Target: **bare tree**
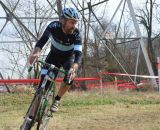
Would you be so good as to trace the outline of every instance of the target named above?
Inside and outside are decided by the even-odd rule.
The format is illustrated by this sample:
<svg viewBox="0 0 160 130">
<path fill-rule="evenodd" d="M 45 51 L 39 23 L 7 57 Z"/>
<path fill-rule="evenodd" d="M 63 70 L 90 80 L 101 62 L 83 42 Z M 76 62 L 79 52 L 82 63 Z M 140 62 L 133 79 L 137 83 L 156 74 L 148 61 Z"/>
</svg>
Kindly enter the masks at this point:
<svg viewBox="0 0 160 130">
<path fill-rule="evenodd" d="M 47 4 L 43 5 L 39 5 L 41 4 L 37 3 L 37 0 L 33 0 L 32 2 L 30 1 L 21 1 L 21 3 L 13 3 L 13 1 L 6 1 L 6 4 L 8 9 L 6 12 L 7 17 L 8 15 L 13 19 L 9 19 L 9 20 L 12 25 L 12 33 L 8 34 L 8 37 L 13 37 L 17 39 L 21 39 L 23 41 L 20 43 L 16 43 L 9 46 L 8 47 L 4 46 L 4 47 L 0 49 L 8 53 L 8 58 L 12 64 L 9 65 L 10 71 L 12 72 L 10 76 L 11 78 L 17 72 L 16 76 L 17 75 L 21 75 L 25 76 L 24 73 L 20 72 L 23 70 L 24 65 L 21 64 L 24 64 L 27 60 L 28 56 L 31 52 L 33 49 L 37 39 L 42 35 L 43 31 L 46 27 L 46 26 L 50 19 L 50 17 L 54 15 L 53 8 L 49 5 Z M 34 73 L 33 77 L 36 78 L 38 77 L 38 73 L 39 69 L 38 65 L 36 64 L 34 68 Z M 42 58 L 46 55 L 46 51 L 49 46 L 49 44 L 47 44 L 43 50 L 42 54 Z M 17 18 L 19 15 L 19 13 L 24 16 L 29 17 L 32 19 L 21 19 Z M 25 7 L 19 6 L 21 5 L 25 5 Z M 31 32 L 34 36 L 30 35 Z M 14 7 L 17 6 L 17 8 Z M 6 10 L 5 7 L 4 10 Z M 23 63 L 21 62 L 22 60 L 23 62 Z M 13 46 L 15 45 L 16 47 Z M 13 11 L 14 9 L 14 13 Z M 13 17 L 14 15 L 14 19 Z"/>
<path fill-rule="evenodd" d="M 149 58 L 150 58 L 154 73 L 155 73 L 156 76 L 158 72 L 157 73 L 156 59 L 154 50 L 152 42 L 152 32 L 153 34 L 152 29 L 153 13 L 154 6 L 155 4 L 155 0 L 146 0 L 145 5 L 145 9 L 138 9 L 139 13 L 140 14 L 136 16 L 140 19 L 140 24 L 142 24 L 145 28 L 147 32 L 147 47 Z"/>
</svg>

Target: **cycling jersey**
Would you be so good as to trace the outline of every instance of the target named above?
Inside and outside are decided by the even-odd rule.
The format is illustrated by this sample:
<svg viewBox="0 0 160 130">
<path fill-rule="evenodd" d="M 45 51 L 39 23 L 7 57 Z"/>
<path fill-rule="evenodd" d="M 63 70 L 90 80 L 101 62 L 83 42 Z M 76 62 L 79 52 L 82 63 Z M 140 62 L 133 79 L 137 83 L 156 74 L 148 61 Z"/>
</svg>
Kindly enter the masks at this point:
<svg viewBox="0 0 160 130">
<path fill-rule="evenodd" d="M 73 33 L 71 34 L 65 34 L 62 30 L 62 24 L 58 21 L 54 21 L 48 25 L 39 41 L 37 42 L 36 47 L 38 47 L 42 49 L 43 47 L 50 38 L 51 42 L 51 48 L 50 57 L 57 57 L 56 59 L 60 58 L 64 58 L 65 59 L 73 55 L 73 54 L 75 55 L 74 59 L 74 63 L 78 63 L 78 65 L 81 61 L 82 53 L 82 46 L 80 34 L 78 29 L 75 29 Z"/>
</svg>

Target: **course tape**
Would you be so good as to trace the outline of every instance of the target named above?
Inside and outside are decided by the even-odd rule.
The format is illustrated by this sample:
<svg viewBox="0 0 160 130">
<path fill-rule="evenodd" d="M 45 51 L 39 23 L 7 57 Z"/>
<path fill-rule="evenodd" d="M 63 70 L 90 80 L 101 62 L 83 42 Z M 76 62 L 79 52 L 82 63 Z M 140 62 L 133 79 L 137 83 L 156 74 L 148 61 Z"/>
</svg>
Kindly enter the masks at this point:
<svg viewBox="0 0 160 130">
<path fill-rule="evenodd" d="M 0 83 L 39 83 L 40 79 L 0 79 Z M 95 77 L 96 78 L 92 78 L 88 77 L 89 78 L 75 78 L 75 81 L 81 81 L 94 80 L 99 80 L 99 78 Z M 62 82 L 63 80 L 63 78 L 58 78 L 57 77 L 56 82 Z"/>
<path fill-rule="evenodd" d="M 148 78 L 153 78 L 158 79 L 158 76 L 150 76 L 144 75 L 140 75 L 126 74 L 117 73 L 103 72 L 98 73 L 101 75 L 105 74 L 108 75 L 121 76 L 130 76 L 135 77 Z"/>
</svg>

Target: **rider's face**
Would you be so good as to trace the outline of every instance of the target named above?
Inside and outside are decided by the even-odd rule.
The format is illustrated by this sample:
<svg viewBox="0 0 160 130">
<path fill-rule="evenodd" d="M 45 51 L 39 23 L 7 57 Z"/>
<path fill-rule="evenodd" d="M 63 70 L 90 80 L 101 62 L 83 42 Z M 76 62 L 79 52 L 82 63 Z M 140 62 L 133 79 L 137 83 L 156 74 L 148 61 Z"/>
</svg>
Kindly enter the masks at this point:
<svg viewBox="0 0 160 130">
<path fill-rule="evenodd" d="M 75 29 L 75 27 L 77 23 L 77 21 L 70 19 L 66 19 L 63 23 L 63 31 L 68 34 L 72 34 Z"/>
</svg>

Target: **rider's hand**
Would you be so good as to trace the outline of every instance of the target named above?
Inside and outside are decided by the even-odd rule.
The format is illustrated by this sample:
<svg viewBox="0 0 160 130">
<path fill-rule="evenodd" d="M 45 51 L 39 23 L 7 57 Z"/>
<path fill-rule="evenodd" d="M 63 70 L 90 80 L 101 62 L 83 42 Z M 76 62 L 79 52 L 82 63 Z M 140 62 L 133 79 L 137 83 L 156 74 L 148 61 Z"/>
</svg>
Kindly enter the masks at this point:
<svg viewBox="0 0 160 130">
<path fill-rule="evenodd" d="M 39 54 L 31 54 L 29 57 L 28 61 L 31 66 L 38 58 L 39 56 Z"/>
<path fill-rule="evenodd" d="M 31 66 L 38 58 L 39 58 L 41 50 L 40 48 L 36 47 L 33 52 L 29 57 L 28 61 Z"/>
<path fill-rule="evenodd" d="M 78 64 L 76 63 L 74 63 L 68 72 L 68 77 L 71 82 L 75 77 L 78 69 Z"/>
<path fill-rule="evenodd" d="M 77 63 L 73 63 L 72 67 L 69 69 L 73 69 L 74 72 L 77 72 L 79 65 Z"/>
</svg>

